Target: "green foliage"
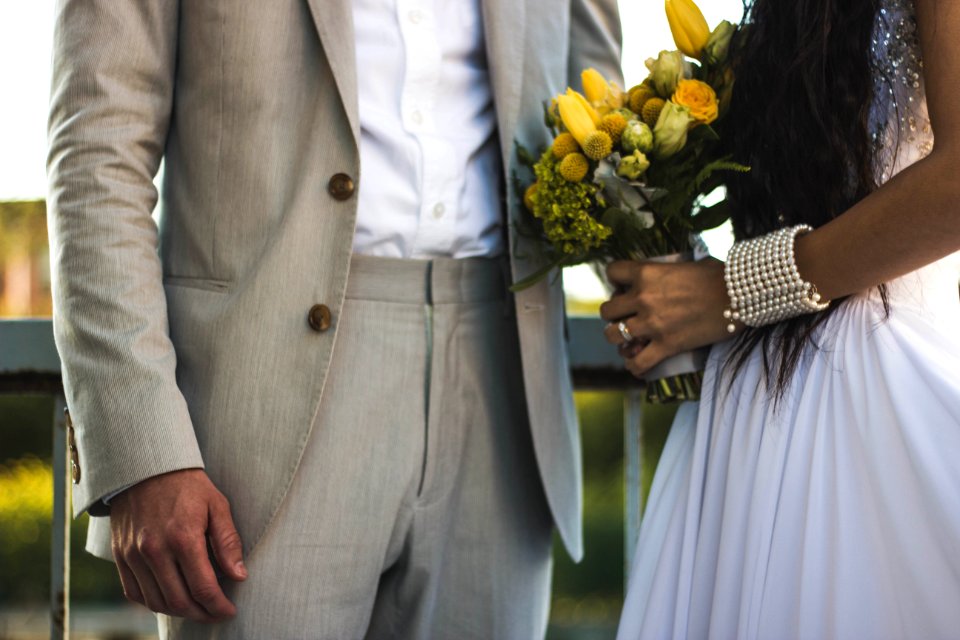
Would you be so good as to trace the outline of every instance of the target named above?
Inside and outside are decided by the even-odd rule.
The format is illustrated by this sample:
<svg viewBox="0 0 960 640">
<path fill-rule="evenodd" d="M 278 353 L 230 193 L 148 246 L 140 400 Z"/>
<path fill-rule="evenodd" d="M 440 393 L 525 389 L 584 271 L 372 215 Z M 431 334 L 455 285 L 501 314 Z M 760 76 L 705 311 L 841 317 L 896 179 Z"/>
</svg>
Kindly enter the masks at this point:
<svg viewBox="0 0 960 640">
<path fill-rule="evenodd" d="M 570 182 L 560 175 L 559 163 L 551 151 L 546 150 L 534 168 L 539 187 L 532 197 L 534 208 L 533 215 L 542 221 L 544 233 L 551 246 L 557 249 L 562 255 L 578 258 L 601 246 L 603 242 L 610 234 L 610 229 L 599 223 L 591 214 L 595 196 L 599 190 L 598 186 L 589 182 Z"/>
<path fill-rule="evenodd" d="M 52 449 L 52 434 L 51 427 L 54 411 L 52 398 L 48 396 L 20 396 L 0 395 L 0 463 L 9 462 L 29 454 L 44 459 L 49 459 Z"/>
<path fill-rule="evenodd" d="M 624 501 L 623 484 L 623 394 L 618 392 L 590 392 L 576 393 L 576 402 L 581 423 L 584 460 L 584 529 L 585 559 L 579 564 L 573 564 L 557 538 L 555 542 L 552 620 L 555 626 L 574 627 L 581 624 L 610 625 L 616 621 L 624 595 L 623 516 Z"/>
<path fill-rule="evenodd" d="M 53 490 L 53 473 L 49 464 L 31 456 L 0 466 L 0 606 L 15 603 L 32 603 L 46 601 L 49 596 L 50 554 Z M 118 600 L 122 595 L 113 565 L 96 559 L 82 551 L 86 534 L 87 520 L 85 516 L 71 522 L 71 588 L 73 601 L 91 601 Z"/>
<path fill-rule="evenodd" d="M 555 544 L 555 560 L 551 638 L 563 637 L 562 630 L 589 627 L 615 628 L 624 596 L 624 539 L 623 392 L 590 392 L 576 393 L 576 402 L 581 423 L 584 463 L 584 527 L 585 559 L 579 566 L 570 561 L 558 539 Z M 654 470 L 676 410 L 676 405 L 644 405 L 642 454 L 643 456 L 642 490 L 644 497 L 648 494 Z"/>
</svg>

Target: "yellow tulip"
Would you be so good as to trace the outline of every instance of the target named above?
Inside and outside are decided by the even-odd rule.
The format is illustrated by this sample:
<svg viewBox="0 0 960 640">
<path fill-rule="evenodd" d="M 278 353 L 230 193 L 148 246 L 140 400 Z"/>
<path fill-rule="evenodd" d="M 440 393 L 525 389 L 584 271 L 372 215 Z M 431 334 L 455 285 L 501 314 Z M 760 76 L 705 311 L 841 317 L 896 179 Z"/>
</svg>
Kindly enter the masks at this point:
<svg viewBox="0 0 960 640">
<path fill-rule="evenodd" d="M 600 125 L 602 118 L 598 110 L 594 108 L 586 98 L 580 93 L 568 88 L 567 91 L 567 95 L 576 99 L 587 113 L 593 122 L 595 127 Z"/>
<path fill-rule="evenodd" d="M 699 58 L 710 37 L 711 32 L 701 11 L 692 0 L 665 0 L 665 9 L 671 31 L 678 48 L 686 55 L 693 58 Z"/>
<path fill-rule="evenodd" d="M 609 88 L 607 81 L 599 72 L 592 68 L 588 68 L 582 72 L 581 77 L 585 96 L 589 102 L 595 104 L 605 102 Z"/>
<path fill-rule="evenodd" d="M 589 135 L 596 131 L 596 125 L 587 110 L 590 106 L 568 93 L 557 96 L 557 102 L 561 120 L 567 130 L 578 142 L 582 146 Z"/>
<path fill-rule="evenodd" d="M 581 76 L 584 93 L 588 102 L 596 109 L 601 116 L 606 114 L 615 109 L 621 108 L 624 103 L 624 93 L 616 83 L 607 81 L 599 72 L 592 68 L 588 68 L 582 72 Z"/>
</svg>

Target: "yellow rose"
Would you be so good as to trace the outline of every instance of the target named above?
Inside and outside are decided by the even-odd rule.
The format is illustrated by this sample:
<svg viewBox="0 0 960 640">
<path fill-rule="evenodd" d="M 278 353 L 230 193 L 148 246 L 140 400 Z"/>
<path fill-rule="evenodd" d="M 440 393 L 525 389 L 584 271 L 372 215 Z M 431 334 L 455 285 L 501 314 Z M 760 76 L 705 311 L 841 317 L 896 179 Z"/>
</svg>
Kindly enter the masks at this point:
<svg viewBox="0 0 960 640">
<path fill-rule="evenodd" d="M 677 87 L 672 99 L 673 103 L 689 108 L 690 115 L 698 124 L 710 124 L 718 118 L 718 101 L 714 90 L 708 85 L 702 81 L 685 79 L 678 82 Z"/>
</svg>

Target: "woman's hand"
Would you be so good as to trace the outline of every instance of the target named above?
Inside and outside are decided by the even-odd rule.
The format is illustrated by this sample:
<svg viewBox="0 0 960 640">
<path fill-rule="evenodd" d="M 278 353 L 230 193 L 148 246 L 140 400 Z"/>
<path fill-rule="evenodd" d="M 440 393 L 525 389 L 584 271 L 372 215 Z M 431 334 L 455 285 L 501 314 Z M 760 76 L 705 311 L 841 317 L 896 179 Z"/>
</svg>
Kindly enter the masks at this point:
<svg viewBox="0 0 960 640">
<path fill-rule="evenodd" d="M 606 276 L 618 291 L 601 306 L 601 316 L 610 323 L 605 330 L 605 339 L 619 347 L 627 368 L 634 376 L 641 377 L 654 366 L 666 358 L 679 353 L 715 343 L 729 338 L 723 313 L 729 304 L 724 277 L 724 263 L 712 258 L 700 261 L 668 264 L 652 262 L 620 261 L 609 264 Z M 619 321 L 624 323 L 633 341 L 627 343 L 618 327 Z"/>
</svg>

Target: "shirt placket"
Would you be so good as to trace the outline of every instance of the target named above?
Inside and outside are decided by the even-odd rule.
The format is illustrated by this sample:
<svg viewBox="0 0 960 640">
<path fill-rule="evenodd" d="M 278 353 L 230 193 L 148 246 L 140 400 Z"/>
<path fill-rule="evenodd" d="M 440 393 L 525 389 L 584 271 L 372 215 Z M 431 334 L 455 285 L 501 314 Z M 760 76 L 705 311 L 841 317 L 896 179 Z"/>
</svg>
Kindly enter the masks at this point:
<svg viewBox="0 0 960 640">
<path fill-rule="evenodd" d="M 397 11 L 405 46 L 405 74 L 401 102 L 402 118 L 406 131 L 416 138 L 421 151 L 420 195 L 417 230 L 411 250 L 411 257 L 420 257 L 449 252 L 454 230 L 456 198 L 456 158 L 452 148 L 438 133 L 436 112 L 440 87 L 442 57 L 438 21 L 432 0 L 397 0 Z"/>
</svg>

